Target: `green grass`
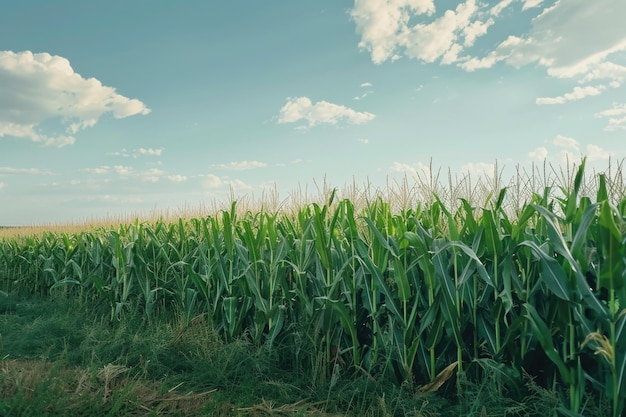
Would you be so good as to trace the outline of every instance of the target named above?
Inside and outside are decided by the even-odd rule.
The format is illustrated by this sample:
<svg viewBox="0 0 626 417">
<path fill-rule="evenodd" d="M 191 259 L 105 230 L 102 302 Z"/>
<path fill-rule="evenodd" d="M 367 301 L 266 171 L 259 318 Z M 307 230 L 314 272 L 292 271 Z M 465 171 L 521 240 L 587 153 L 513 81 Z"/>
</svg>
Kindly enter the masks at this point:
<svg viewBox="0 0 626 417">
<path fill-rule="evenodd" d="M 113 323 L 102 319 L 102 311 L 61 298 L 9 296 L 0 298 L 0 415 L 25 416 L 148 415 L 189 416 L 406 416 L 485 416 L 508 415 L 541 416 L 558 405 L 558 396 L 528 382 L 534 391 L 527 393 L 526 401 L 516 402 L 496 393 L 495 388 L 502 385 L 497 372 L 484 372 L 491 376 L 478 384 L 463 380 L 463 395 L 456 397 L 451 380 L 439 393 L 421 394 L 411 385 L 399 386 L 388 381 L 352 376 L 319 385 L 297 370 L 283 367 L 277 354 L 255 346 L 244 338 L 225 343 L 207 321 L 200 317 L 187 325 L 175 316 L 148 323 L 142 315 L 125 317 L 121 322 Z"/>
</svg>

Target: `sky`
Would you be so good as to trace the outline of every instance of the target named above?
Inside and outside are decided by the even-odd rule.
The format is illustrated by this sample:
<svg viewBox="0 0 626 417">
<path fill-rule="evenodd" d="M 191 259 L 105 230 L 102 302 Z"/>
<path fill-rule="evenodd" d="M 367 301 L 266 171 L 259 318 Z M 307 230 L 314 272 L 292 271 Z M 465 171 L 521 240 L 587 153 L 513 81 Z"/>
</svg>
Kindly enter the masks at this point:
<svg viewBox="0 0 626 417">
<path fill-rule="evenodd" d="M 140 213 L 201 207 L 236 196 L 260 197 L 277 192 L 285 198 L 296 190 L 314 192 L 324 181 L 337 188 L 352 183 L 382 186 L 397 178 L 412 178 L 435 168 L 476 175 L 493 175 L 494 164 L 509 169 L 547 162 L 556 166 L 586 156 L 588 164 L 602 168 L 626 157 L 626 0 L 466 0 L 361 0 L 187 1 L 113 0 L 102 2 L 78 0 L 26 0 L 3 4 L 0 16 L 0 226 L 73 222 Z"/>
</svg>

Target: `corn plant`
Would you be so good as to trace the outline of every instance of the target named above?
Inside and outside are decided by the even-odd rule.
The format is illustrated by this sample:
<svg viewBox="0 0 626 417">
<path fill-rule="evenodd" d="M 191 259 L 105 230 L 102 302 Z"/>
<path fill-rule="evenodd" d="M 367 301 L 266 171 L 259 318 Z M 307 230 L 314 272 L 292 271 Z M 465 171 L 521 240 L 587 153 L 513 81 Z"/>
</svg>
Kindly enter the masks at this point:
<svg viewBox="0 0 626 417">
<path fill-rule="evenodd" d="M 328 190 L 323 201 L 302 205 L 293 210 L 242 210 L 235 202 L 221 211 L 188 219 L 139 221 L 75 232 L 52 232 L 0 238 L 0 295 L 52 294 L 107 307 L 113 323 L 139 310 L 149 322 L 179 317 L 186 326 L 202 314 L 227 342 L 242 337 L 274 354 L 280 352 L 281 362 L 308 375 L 314 384 L 333 384 L 340 375 L 386 379 L 414 385 L 424 392 L 438 389 L 455 373 L 478 380 L 486 360 L 508 370 L 508 383 L 522 385 L 525 371 L 546 389 L 560 388 L 563 415 L 583 415 L 590 387 L 598 402 L 607 397 L 614 417 L 624 414 L 626 391 L 626 198 L 615 175 L 597 174 L 594 181 L 584 179 L 585 160 L 576 170 L 560 173 L 561 187 L 551 187 L 554 177 L 547 173 L 503 186 L 498 171 L 489 183 L 440 186 L 433 177 L 412 189 L 403 181 L 402 188 L 420 200 L 401 199 L 399 210 L 379 194 L 369 198 L 339 199 L 337 190 Z M 485 191 L 482 202 L 474 195 L 459 195 L 477 189 Z M 509 392 L 520 392 L 516 387 L 504 387 Z"/>
</svg>

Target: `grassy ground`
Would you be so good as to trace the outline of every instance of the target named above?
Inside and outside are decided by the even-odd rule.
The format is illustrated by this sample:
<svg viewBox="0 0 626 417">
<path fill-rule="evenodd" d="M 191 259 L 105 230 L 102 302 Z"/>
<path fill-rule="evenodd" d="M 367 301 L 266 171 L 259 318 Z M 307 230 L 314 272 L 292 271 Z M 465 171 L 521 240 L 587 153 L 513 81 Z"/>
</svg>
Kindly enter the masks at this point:
<svg viewBox="0 0 626 417">
<path fill-rule="evenodd" d="M 110 323 L 105 306 L 84 306 L 63 298 L 24 298 L 0 296 L 0 416 L 159 416 L 352 416 L 504 416 L 553 416 L 559 403 L 557 395 L 527 383 L 526 400 L 519 402 L 507 398 L 495 367 L 480 385 L 450 379 L 437 393 L 423 394 L 408 384 L 401 386 L 365 378 L 343 378 L 324 384 L 304 379 L 295 369 L 284 369 L 277 354 L 253 347 L 245 340 L 222 342 L 203 317 L 198 317 L 187 325 L 175 318 L 155 320 L 148 324 L 141 316 Z M 588 410 L 590 415 L 601 415 L 599 410 Z"/>
</svg>

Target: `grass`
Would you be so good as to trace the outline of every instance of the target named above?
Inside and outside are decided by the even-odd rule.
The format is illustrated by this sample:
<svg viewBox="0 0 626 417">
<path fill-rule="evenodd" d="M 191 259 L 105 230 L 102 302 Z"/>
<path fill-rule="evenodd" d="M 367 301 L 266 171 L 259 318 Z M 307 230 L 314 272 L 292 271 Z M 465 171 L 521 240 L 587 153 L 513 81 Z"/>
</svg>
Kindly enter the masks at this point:
<svg viewBox="0 0 626 417">
<path fill-rule="evenodd" d="M 98 307 L 79 305 L 65 298 L 0 296 L 0 415 L 25 416 L 82 416 L 86 415 L 195 416 L 404 416 L 428 417 L 461 415 L 474 416 L 545 416 L 547 411 L 556 409 L 559 403 L 558 394 L 540 388 L 529 379 L 524 401 L 513 402 L 500 387 L 505 386 L 502 371 L 493 364 L 484 364 L 486 378 L 480 383 L 461 381 L 463 395 L 457 397 L 453 392 L 454 381 L 449 381 L 437 393 L 423 394 L 410 384 L 398 385 L 365 377 L 340 378 L 326 384 L 316 384 L 298 371 L 281 366 L 279 357 L 253 345 L 243 337 L 226 344 L 201 316 L 186 325 L 175 317 L 148 325 L 142 315 L 125 318 L 120 324 L 103 320 Z"/>
</svg>

